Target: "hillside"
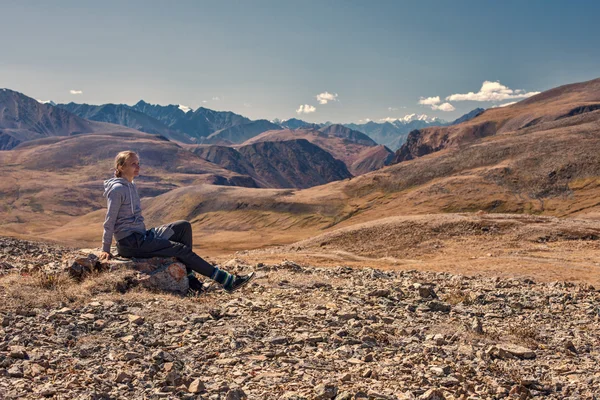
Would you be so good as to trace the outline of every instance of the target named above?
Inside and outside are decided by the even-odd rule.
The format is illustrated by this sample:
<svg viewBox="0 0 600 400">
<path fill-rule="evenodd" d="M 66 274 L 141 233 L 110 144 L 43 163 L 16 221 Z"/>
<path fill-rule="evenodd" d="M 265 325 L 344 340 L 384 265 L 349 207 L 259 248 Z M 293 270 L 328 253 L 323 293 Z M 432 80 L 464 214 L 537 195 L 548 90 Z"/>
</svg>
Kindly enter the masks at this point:
<svg viewBox="0 0 600 400">
<path fill-rule="evenodd" d="M 331 155 L 320 148 L 303 139 L 286 141 L 270 142 L 261 142 L 239 147 L 237 150 L 222 146 L 196 147 L 193 152 L 204 159 L 241 174 L 250 175 L 261 187 L 270 188 L 304 188 L 321 185 L 332 181 L 349 178 L 352 176 L 342 162 L 334 159 Z"/>
<path fill-rule="evenodd" d="M 217 144 L 222 143 L 232 143 L 237 144 L 242 143 L 264 132 L 281 129 L 280 127 L 266 120 L 258 120 L 256 121 L 246 122 L 215 131 L 208 136 L 204 142 Z"/>
<path fill-rule="evenodd" d="M 394 162 L 405 161 L 447 148 L 456 147 L 470 143 L 485 137 L 496 135 L 511 135 L 545 131 L 585 123 L 586 117 L 582 114 L 592 113 L 596 110 L 600 110 L 600 78 L 587 82 L 565 85 L 539 94 L 507 107 L 489 109 L 469 121 L 449 127 L 438 127 L 412 131 L 409 135 L 406 142 L 396 153 Z M 567 118 L 569 121 L 560 121 Z"/>
<path fill-rule="evenodd" d="M 392 152 L 381 148 L 377 151 L 368 151 L 366 150 L 378 145 L 367 136 L 359 132 L 351 130 L 340 125 L 334 125 L 318 130 L 314 129 L 278 130 L 265 132 L 243 143 L 243 145 L 247 145 L 261 142 L 295 140 L 296 139 L 305 139 L 316 145 L 329 153 L 335 158 L 345 163 L 349 171 L 354 175 L 371 171 L 369 168 L 377 168 L 385 165 L 385 161 L 389 160 L 389 156 Z"/>
</svg>

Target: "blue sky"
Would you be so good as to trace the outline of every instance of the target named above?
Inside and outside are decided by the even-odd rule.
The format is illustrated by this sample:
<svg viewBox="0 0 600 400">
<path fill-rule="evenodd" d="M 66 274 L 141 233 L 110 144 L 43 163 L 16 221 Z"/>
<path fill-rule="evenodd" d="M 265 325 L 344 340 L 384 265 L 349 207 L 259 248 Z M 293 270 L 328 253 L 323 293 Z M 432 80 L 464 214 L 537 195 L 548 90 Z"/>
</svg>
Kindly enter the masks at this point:
<svg viewBox="0 0 600 400">
<path fill-rule="evenodd" d="M 529 94 L 564 84 L 600 78 L 599 23 L 600 1 L 414 1 L 210 1 L 89 1 L 27 2 L 0 0 L 0 34 L 3 39 L 0 61 L 0 86 L 16 90 L 38 99 L 96 104 L 148 102 L 235 111 L 252 119 L 299 118 L 313 122 L 352 122 L 398 118 L 414 112 L 451 120 L 476 107 L 488 107 L 507 103 Z M 485 81 L 501 83 L 486 85 L 487 91 L 479 92 Z M 322 105 L 317 95 L 331 99 Z M 499 101 L 482 101 L 492 97 Z"/>
</svg>

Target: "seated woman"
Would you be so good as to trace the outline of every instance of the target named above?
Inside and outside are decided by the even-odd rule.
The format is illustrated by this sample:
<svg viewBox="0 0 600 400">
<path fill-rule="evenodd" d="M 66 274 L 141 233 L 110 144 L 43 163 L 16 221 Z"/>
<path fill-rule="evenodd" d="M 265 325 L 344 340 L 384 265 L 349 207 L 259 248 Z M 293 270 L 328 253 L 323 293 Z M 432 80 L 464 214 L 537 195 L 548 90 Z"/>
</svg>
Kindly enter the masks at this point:
<svg viewBox="0 0 600 400">
<path fill-rule="evenodd" d="M 191 224 L 186 221 L 178 221 L 147 230 L 142 216 L 140 199 L 133 179 L 139 175 L 140 164 L 138 155 L 132 151 L 122 151 L 115 157 L 115 177 L 104 182 L 104 195 L 107 199 L 107 213 L 104 225 L 102 252 L 99 258 L 103 261 L 111 258 L 110 247 L 114 236 L 119 254 L 125 257 L 147 258 L 154 257 L 175 257 L 187 266 L 190 289 L 201 292 L 202 284 L 194 275 L 194 271 L 212 279 L 221 284 L 224 290 L 231 293 L 248 283 L 255 274 L 237 276 L 213 266 L 192 251 L 192 231 Z"/>
</svg>

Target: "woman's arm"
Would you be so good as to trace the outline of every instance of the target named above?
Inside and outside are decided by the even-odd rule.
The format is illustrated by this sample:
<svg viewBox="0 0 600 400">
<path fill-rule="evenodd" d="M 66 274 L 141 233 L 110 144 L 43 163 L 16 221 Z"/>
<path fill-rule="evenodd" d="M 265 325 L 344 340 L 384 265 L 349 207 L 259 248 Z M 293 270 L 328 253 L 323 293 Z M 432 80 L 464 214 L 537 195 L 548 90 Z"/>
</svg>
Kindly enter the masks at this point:
<svg viewBox="0 0 600 400">
<path fill-rule="evenodd" d="M 107 212 L 104 224 L 103 242 L 102 249 L 103 253 L 100 258 L 103 259 L 111 258 L 110 249 L 112 243 L 114 228 L 119 211 L 120 208 L 123 201 L 123 196 L 119 187 L 116 187 L 107 194 Z M 107 252 L 107 255 L 103 254 Z"/>
</svg>

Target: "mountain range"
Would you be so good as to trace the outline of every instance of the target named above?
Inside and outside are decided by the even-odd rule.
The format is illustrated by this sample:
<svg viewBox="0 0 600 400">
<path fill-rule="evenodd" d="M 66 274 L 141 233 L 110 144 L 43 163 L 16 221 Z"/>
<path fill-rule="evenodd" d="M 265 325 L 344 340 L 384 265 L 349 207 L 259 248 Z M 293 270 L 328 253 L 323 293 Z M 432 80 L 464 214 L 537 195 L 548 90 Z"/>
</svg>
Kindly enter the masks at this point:
<svg viewBox="0 0 600 400">
<path fill-rule="evenodd" d="M 130 147 L 141 153 L 144 168 L 139 183 L 149 224 L 178 219 L 190 219 L 204 246 L 223 246 L 235 250 L 287 243 L 363 223 L 378 224 L 381 218 L 398 215 L 481 212 L 542 214 L 562 217 L 599 218 L 600 210 L 597 199 L 600 194 L 600 79 L 555 88 L 509 106 L 489 109 L 457 125 L 424 127 L 410 132 L 408 139 L 385 166 L 347 178 L 339 159 L 352 174 L 352 165 L 378 163 L 384 157 L 359 159 L 360 154 L 381 152 L 384 148 L 370 142 L 360 132 L 341 126 L 299 129 L 279 129 L 267 131 L 237 144 L 215 147 L 205 144 L 187 144 L 171 141 L 161 135 L 151 134 L 104 122 L 87 121 L 64 110 L 37 102 L 15 92 L 4 91 L 0 111 L 0 136 L 17 140 L 22 130 L 28 136 L 9 151 L 0 151 L 0 163 L 3 176 L 0 186 L 3 207 L 0 211 L 2 231 L 22 235 L 34 235 L 76 242 L 96 243 L 100 236 L 104 210 L 101 181 L 111 175 L 112 158 L 117 151 Z M 333 180 L 315 187 L 307 187 L 314 176 L 310 168 L 313 163 L 320 166 L 319 176 Z M 173 105 L 173 114 L 191 115 L 199 110 L 185 112 Z M 581 237 L 580 233 L 564 231 L 560 237 Z"/>
<path fill-rule="evenodd" d="M 272 121 L 262 120 L 252 121 L 245 117 L 228 111 L 215 111 L 201 107 L 195 110 L 179 105 L 160 105 L 150 104 L 141 100 L 134 105 L 116 104 L 93 105 L 70 103 L 56 105 L 83 118 L 100 122 L 107 122 L 123 125 L 143 132 L 160 134 L 172 140 L 190 144 L 238 144 L 265 131 L 279 129 L 304 129 L 308 128 L 319 129 L 332 125 L 343 125 L 353 130 L 365 133 L 376 142 L 394 150 L 400 147 L 410 131 L 431 126 L 445 126 L 463 122 L 479 114 L 483 109 L 474 110 L 451 123 L 422 114 L 411 114 L 399 119 L 379 123 L 371 121 L 363 124 L 345 123 L 310 123 L 294 118 L 286 120 L 276 119 Z"/>
</svg>

